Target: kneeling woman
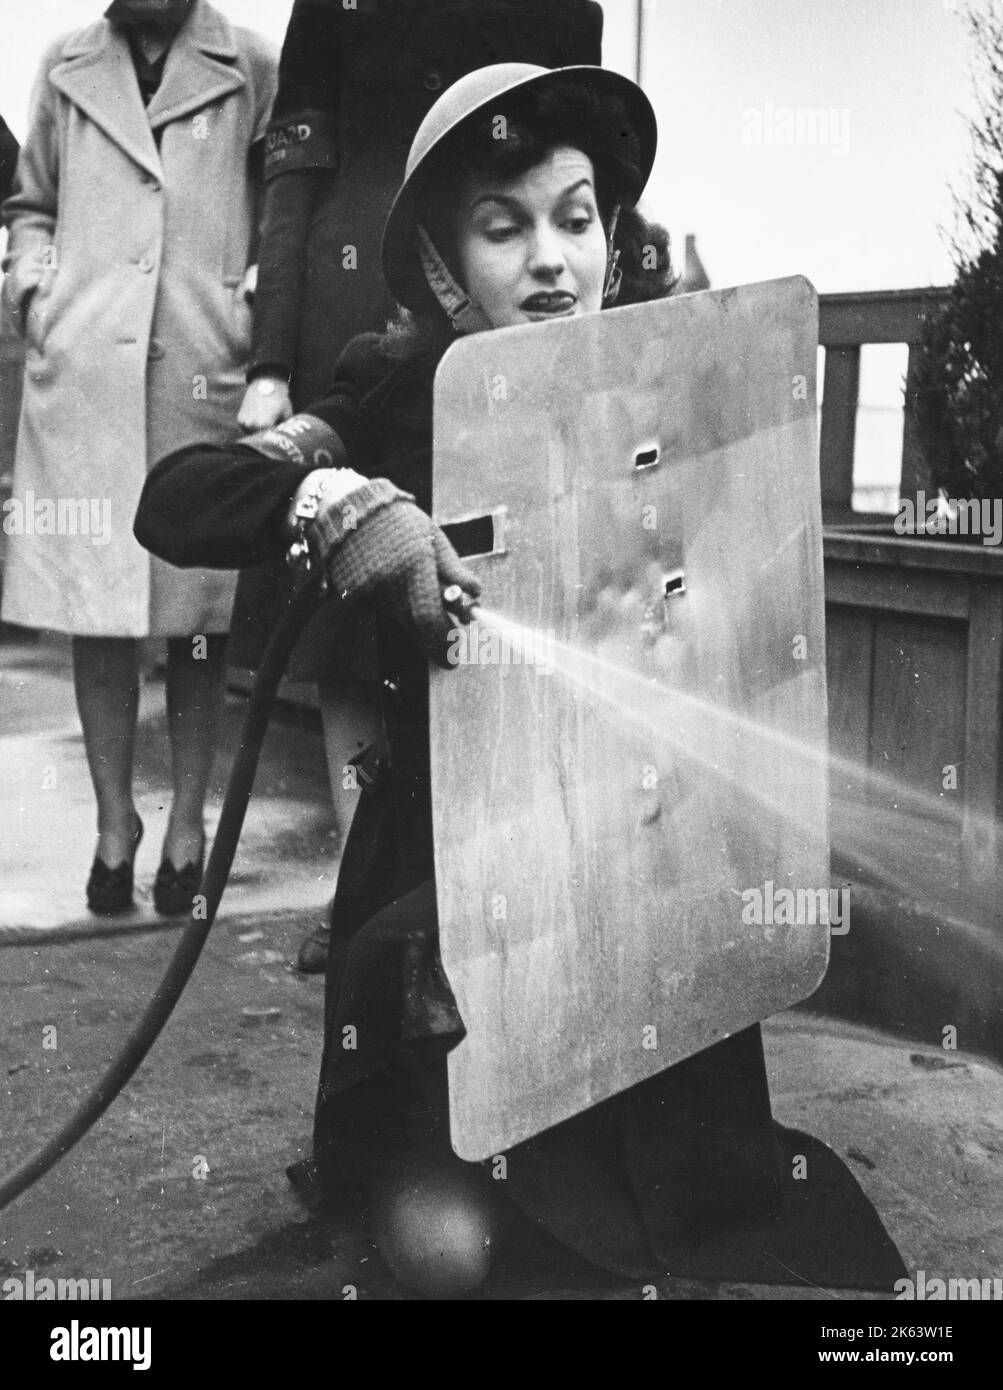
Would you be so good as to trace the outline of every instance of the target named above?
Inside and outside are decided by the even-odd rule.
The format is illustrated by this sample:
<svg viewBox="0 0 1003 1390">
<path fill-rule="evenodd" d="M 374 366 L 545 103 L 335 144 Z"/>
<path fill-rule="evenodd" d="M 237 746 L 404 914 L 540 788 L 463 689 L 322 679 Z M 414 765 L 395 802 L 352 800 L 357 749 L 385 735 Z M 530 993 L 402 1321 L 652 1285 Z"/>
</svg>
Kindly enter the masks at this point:
<svg viewBox="0 0 1003 1390">
<path fill-rule="evenodd" d="M 428 750 L 428 657 L 443 661 L 452 620 L 441 593 L 454 582 L 476 597 L 480 587 L 431 518 L 432 381 L 438 361 L 456 335 L 599 311 L 618 298 L 653 298 L 670 287 L 664 236 L 646 228 L 635 208 L 654 160 L 655 126 L 650 104 L 636 85 L 603 69 L 500 65 L 462 78 L 438 101 L 418 132 L 384 239 L 384 274 L 403 310 L 385 335 L 360 336 L 345 349 L 330 393 L 307 413 L 231 447 L 192 447 L 163 460 L 149 476 L 135 524 L 140 542 L 173 564 L 233 567 L 274 559 L 300 533 L 328 575 L 333 595 L 372 604 L 378 619 L 388 759 L 354 821 L 339 877 L 327 980 L 324 1052 L 315 1123 L 316 1161 L 332 1190 L 362 1188 L 381 1251 L 400 1280 L 432 1296 L 454 1297 L 478 1288 L 516 1207 L 590 1261 L 633 1278 L 673 1274 L 761 1282 L 886 1287 L 902 1272 L 896 1253 L 852 1176 L 823 1145 L 772 1122 L 759 1027 L 749 1028 L 508 1152 L 505 1182 L 494 1182 L 489 1168 L 456 1159 L 448 1135 L 445 1055 L 464 1030 L 438 958 Z M 642 247 L 659 246 L 659 267 L 642 269 Z"/>
</svg>

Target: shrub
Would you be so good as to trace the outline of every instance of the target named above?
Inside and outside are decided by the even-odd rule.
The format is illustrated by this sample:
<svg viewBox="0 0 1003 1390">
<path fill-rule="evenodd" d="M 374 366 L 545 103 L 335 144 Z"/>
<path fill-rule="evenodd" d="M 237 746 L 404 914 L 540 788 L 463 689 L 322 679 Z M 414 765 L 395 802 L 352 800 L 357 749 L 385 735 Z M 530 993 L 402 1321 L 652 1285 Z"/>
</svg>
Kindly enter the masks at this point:
<svg viewBox="0 0 1003 1390">
<path fill-rule="evenodd" d="M 957 274 L 946 302 L 926 316 L 917 383 L 916 407 L 931 467 L 931 482 L 952 497 L 1003 497 L 1003 14 L 994 3 L 985 11 L 969 10 L 964 18 L 975 52 L 976 114 L 969 124 L 974 147 L 969 189 L 956 197 L 956 225 L 951 248 Z"/>
</svg>

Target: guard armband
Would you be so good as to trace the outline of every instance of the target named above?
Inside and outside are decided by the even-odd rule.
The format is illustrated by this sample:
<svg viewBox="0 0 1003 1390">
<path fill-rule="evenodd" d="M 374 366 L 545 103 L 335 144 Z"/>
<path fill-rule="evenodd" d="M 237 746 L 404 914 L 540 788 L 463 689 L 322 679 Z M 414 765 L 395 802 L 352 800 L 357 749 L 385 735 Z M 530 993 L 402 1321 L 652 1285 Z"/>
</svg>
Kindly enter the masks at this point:
<svg viewBox="0 0 1003 1390">
<path fill-rule="evenodd" d="M 347 459 L 345 447 L 337 433 L 319 417 L 301 412 L 278 425 L 243 437 L 239 442 L 270 458 L 312 468 L 335 468 L 345 466 Z"/>
<path fill-rule="evenodd" d="M 336 169 L 338 162 L 336 120 L 332 113 L 321 110 L 306 110 L 270 124 L 265 137 L 264 160 L 264 177 L 266 181 L 288 171 L 303 169 Z"/>
</svg>

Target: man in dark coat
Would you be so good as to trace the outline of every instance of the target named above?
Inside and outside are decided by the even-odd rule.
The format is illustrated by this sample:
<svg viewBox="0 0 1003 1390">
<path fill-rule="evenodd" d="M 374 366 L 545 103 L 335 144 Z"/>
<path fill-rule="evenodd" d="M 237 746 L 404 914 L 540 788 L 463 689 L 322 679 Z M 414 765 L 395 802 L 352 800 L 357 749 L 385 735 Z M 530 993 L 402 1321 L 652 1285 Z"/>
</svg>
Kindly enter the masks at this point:
<svg viewBox="0 0 1003 1390">
<path fill-rule="evenodd" d="M 249 431 L 274 425 L 327 393 L 341 349 L 358 333 L 382 329 L 394 306 L 380 274 L 380 240 L 390 203 L 401 181 L 411 137 L 442 91 L 466 73 L 497 62 L 524 61 L 550 67 L 601 63 L 602 8 L 591 0 L 361 0 L 352 8 L 337 0 L 295 0 L 282 52 L 278 91 L 266 147 L 265 195 L 248 388 L 239 421 Z M 306 630 L 288 671 L 293 680 L 318 682 L 333 796 L 342 837 L 346 836 L 357 794 L 344 788 L 343 765 L 377 734 L 374 640 L 365 622 L 337 620 L 330 611 L 320 614 Z M 230 661 L 253 670 L 259 664 L 265 642 L 293 594 L 285 567 L 272 564 L 242 574 L 231 629 Z M 323 926 L 302 945 L 299 967 L 314 972 L 324 968 L 328 940 Z"/>
<path fill-rule="evenodd" d="M 381 328 L 394 307 L 380 276 L 379 251 L 382 231 L 416 129 L 441 92 L 466 72 L 498 62 L 523 61 L 550 67 L 601 62 L 602 9 L 590 0 L 359 0 L 356 8 L 346 9 L 341 0 L 296 0 L 282 51 L 278 92 L 266 148 L 266 195 L 249 380 L 252 387 L 271 381 L 280 398 L 288 385 L 294 409 L 324 396 L 342 348 L 359 332 Z M 249 429 L 275 424 L 273 402 L 267 418 L 248 420 Z"/>
<path fill-rule="evenodd" d="M 4 120 L 0 116 L 0 204 L 10 196 L 14 177 L 19 149 L 18 142 Z"/>
</svg>

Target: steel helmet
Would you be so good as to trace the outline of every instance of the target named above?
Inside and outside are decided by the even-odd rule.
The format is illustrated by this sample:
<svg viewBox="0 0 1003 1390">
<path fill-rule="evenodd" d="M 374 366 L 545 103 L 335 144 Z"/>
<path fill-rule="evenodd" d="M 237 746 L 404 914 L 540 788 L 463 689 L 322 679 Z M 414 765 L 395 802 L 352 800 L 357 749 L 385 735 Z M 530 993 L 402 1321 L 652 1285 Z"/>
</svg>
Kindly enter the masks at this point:
<svg viewBox="0 0 1003 1390">
<path fill-rule="evenodd" d="M 478 115 L 489 111 L 500 99 L 550 83 L 582 84 L 598 95 L 615 96 L 622 102 L 640 147 L 638 197 L 647 181 L 654 161 L 657 138 L 656 118 L 648 98 L 638 85 L 616 72 L 596 66 L 578 65 L 554 69 L 523 63 L 506 63 L 487 66 L 463 76 L 445 91 L 423 119 L 410 148 L 403 181 L 389 213 L 382 243 L 382 264 L 385 281 L 399 303 L 413 309 L 425 301 L 428 285 L 419 247 L 419 227 L 416 190 L 417 177 L 429 156 L 461 125 Z"/>
</svg>

